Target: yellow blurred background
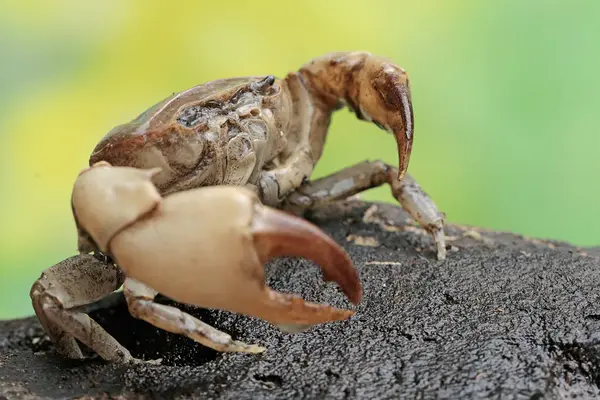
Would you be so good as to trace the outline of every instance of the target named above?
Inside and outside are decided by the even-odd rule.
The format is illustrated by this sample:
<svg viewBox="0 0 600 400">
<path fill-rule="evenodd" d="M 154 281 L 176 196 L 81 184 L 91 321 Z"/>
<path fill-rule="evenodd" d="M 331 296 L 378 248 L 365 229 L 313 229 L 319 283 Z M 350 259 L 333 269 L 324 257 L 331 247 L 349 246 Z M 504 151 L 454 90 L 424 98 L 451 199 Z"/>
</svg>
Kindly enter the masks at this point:
<svg viewBox="0 0 600 400">
<path fill-rule="evenodd" d="M 337 50 L 366 50 L 391 58 L 407 70 L 411 79 L 415 116 L 414 150 L 409 170 L 452 221 L 540 237 L 564 240 L 583 246 L 600 245 L 600 134 L 598 126 L 600 103 L 600 1 L 511 0 L 499 2 L 460 0 L 437 2 L 387 0 L 355 1 L 328 0 L 227 2 L 195 1 L 56 0 L 51 2 L 3 0 L 0 4 L 0 247 L 0 319 L 33 314 L 27 291 L 42 270 L 76 252 L 76 237 L 69 204 L 72 183 L 95 144 L 113 126 L 128 121 L 169 94 L 216 78 L 267 74 L 284 75 L 314 57 Z M 394 138 L 343 110 L 335 115 L 322 162 L 318 164 L 316 177 L 366 159 L 382 159 L 396 164 Z M 387 187 L 367 192 L 366 200 L 393 201 Z"/>
</svg>

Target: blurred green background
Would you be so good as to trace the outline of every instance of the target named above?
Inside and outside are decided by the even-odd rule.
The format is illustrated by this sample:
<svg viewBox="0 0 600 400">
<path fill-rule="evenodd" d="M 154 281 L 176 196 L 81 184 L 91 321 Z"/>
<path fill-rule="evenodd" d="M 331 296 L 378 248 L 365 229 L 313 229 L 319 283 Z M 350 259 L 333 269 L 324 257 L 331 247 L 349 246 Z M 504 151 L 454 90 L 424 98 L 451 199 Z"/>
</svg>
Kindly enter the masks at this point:
<svg viewBox="0 0 600 400">
<path fill-rule="evenodd" d="M 457 0 L 450 2 L 394 1 L 263 1 L 241 2 L 191 1 L 5 1 L 0 2 L 0 264 L 0 319 L 33 314 L 27 291 L 42 270 L 76 252 L 76 236 L 69 206 L 71 185 L 95 144 L 112 127 L 128 120 L 171 93 L 216 78 L 265 74 L 283 75 L 315 56 L 338 50 L 367 50 L 393 59 L 410 73 L 415 113 L 415 146 L 409 169 L 451 221 L 567 241 L 583 246 L 600 245 L 600 136 L 598 126 L 600 103 L 600 1 L 511 0 L 499 2 Z M 394 138 L 343 110 L 335 115 L 323 161 L 317 166 L 317 177 L 368 158 L 396 162 Z M 365 199 L 393 201 L 387 187 L 368 192 Z"/>
</svg>

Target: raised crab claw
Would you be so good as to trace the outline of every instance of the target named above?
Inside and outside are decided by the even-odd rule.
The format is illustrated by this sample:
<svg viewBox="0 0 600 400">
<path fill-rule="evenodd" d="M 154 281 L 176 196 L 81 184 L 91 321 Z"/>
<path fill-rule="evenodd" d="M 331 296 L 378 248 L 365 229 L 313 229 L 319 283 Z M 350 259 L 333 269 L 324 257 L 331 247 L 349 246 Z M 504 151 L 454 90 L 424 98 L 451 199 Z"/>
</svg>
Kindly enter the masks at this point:
<svg viewBox="0 0 600 400">
<path fill-rule="evenodd" d="M 152 300 L 159 293 L 181 303 L 234 312 L 263 319 L 288 332 L 298 332 L 316 324 L 346 319 L 353 315 L 353 311 L 307 302 L 297 296 L 276 292 L 265 285 L 263 265 L 270 258 L 282 255 L 306 257 L 321 265 L 325 280 L 336 281 L 352 303 L 358 304 L 362 293 L 357 273 L 347 254 L 330 238 L 306 220 L 263 205 L 252 191 L 237 186 L 215 186 L 190 190 L 161 197 L 151 180 L 159 169 L 147 170 L 125 167 L 113 167 L 104 161 L 82 172 L 75 183 L 72 198 L 73 212 L 81 233 L 98 246 L 97 252 L 111 256 L 116 265 L 108 263 L 90 254 L 83 254 L 68 259 L 44 272 L 31 291 L 35 311 L 43 326 L 62 354 L 70 358 L 84 357 L 75 339 L 85 344 L 106 360 L 126 361 L 133 360 L 131 354 L 78 307 L 100 299 L 123 285 L 129 311 L 133 316 L 168 331 L 184 335 L 217 351 L 257 353 L 265 348 L 234 340 L 228 335 L 173 307 L 156 303 Z"/>
<path fill-rule="evenodd" d="M 324 268 L 324 278 L 336 281 L 355 305 L 362 296 L 357 274 L 344 251 L 317 228 L 299 217 L 315 206 L 349 197 L 374 187 L 388 184 L 394 196 L 432 238 L 440 261 L 446 258 L 443 213 L 407 172 L 414 136 L 414 122 L 408 75 L 390 60 L 364 52 L 339 52 L 317 57 L 281 80 L 270 75 L 216 80 L 189 89 L 162 100 L 130 122 L 113 128 L 97 145 L 90 158 L 90 168 L 78 177 L 73 191 L 73 209 L 79 234 L 78 255 L 66 260 L 44 272 L 31 291 L 34 308 L 48 334 L 63 354 L 73 358 L 82 356 L 74 337 L 108 360 L 132 359 L 128 352 L 77 307 L 99 299 L 124 284 L 124 291 L 132 314 L 166 330 L 183 334 L 220 351 L 260 351 L 259 347 L 243 344 L 174 308 L 152 302 L 157 292 L 185 303 L 230 310 L 265 319 L 285 330 L 296 332 L 314 324 L 348 318 L 353 312 L 306 303 L 298 298 L 276 293 L 264 286 L 262 263 L 274 255 L 297 255 L 311 258 Z M 310 177 L 323 151 L 332 113 L 345 105 L 360 119 L 370 121 L 394 135 L 398 152 L 398 167 L 378 161 L 366 161 L 311 182 Z"/>
</svg>

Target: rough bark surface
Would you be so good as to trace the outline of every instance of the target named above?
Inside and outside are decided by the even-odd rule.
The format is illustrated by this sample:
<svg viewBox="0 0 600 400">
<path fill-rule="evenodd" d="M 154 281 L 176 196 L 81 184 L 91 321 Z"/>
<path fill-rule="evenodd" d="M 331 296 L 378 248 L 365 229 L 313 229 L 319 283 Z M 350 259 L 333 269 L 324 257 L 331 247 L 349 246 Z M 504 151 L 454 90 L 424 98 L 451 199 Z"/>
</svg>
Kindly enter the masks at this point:
<svg viewBox="0 0 600 400">
<path fill-rule="evenodd" d="M 451 247 L 447 261 L 436 261 L 430 237 L 409 221 L 402 209 L 389 205 L 354 202 L 334 204 L 309 216 L 346 248 L 360 271 L 365 297 L 350 321 L 323 325 L 301 334 L 284 334 L 261 321 L 225 312 L 182 308 L 237 338 L 269 347 L 263 355 L 220 354 L 179 336 L 165 332 L 130 317 L 119 292 L 92 307 L 91 315 L 138 357 L 148 359 L 163 358 L 162 365 L 121 366 L 108 364 L 96 358 L 80 362 L 66 361 L 57 356 L 35 318 L 0 322 L 0 399 L 58 398 L 218 398 L 222 399 L 347 398 L 591 398 L 600 396 L 600 249 L 579 249 L 566 244 L 529 239 L 510 234 L 451 225 L 447 229 Z M 279 290 L 296 292 L 311 300 L 341 306 L 349 306 L 334 285 L 322 283 L 317 267 L 305 260 L 278 259 L 267 267 L 269 285 Z"/>
</svg>

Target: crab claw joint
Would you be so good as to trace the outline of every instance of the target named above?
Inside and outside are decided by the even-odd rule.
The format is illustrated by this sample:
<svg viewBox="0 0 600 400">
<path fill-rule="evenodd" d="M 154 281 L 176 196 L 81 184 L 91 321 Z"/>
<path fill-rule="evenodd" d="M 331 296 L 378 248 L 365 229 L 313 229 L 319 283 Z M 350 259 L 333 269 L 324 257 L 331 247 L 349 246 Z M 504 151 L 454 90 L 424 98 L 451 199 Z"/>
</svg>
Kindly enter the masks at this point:
<svg viewBox="0 0 600 400">
<path fill-rule="evenodd" d="M 79 175 L 75 184 L 72 201 L 75 217 L 80 227 L 91 236 L 101 250 L 108 252 L 128 277 L 138 280 L 160 293 L 176 301 L 201 307 L 226 310 L 260 318 L 284 329 L 292 331 L 327 322 L 346 319 L 353 315 L 353 311 L 307 302 L 298 296 L 276 292 L 265 284 L 264 262 L 276 256 L 296 256 L 309 258 L 322 268 L 324 279 L 335 281 L 353 304 L 360 302 L 362 291 L 357 272 L 348 256 L 340 246 L 318 228 L 304 219 L 264 206 L 253 192 L 238 186 L 212 186 L 180 192 L 161 198 L 151 181 L 157 170 L 146 170 L 102 164 Z"/>
</svg>

